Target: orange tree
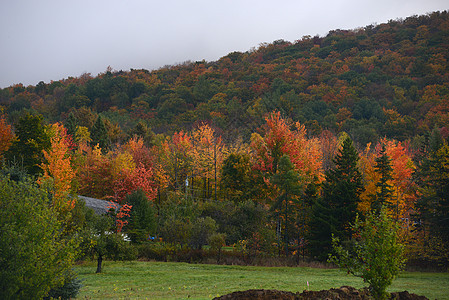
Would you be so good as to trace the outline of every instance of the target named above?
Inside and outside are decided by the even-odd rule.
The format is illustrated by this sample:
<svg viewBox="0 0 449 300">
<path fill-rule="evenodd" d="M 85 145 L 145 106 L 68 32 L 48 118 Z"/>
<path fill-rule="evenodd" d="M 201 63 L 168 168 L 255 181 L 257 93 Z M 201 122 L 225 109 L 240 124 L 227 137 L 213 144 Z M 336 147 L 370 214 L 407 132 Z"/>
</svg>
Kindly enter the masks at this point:
<svg viewBox="0 0 449 300">
<path fill-rule="evenodd" d="M 266 117 L 266 124 L 261 129 L 262 134 L 254 133 L 251 138 L 252 162 L 253 169 L 256 175 L 255 182 L 259 184 L 259 201 L 269 205 L 277 219 L 277 225 L 278 236 L 281 231 L 285 232 L 287 227 L 292 227 L 297 231 L 294 224 L 298 225 L 297 220 L 301 214 L 306 214 L 307 207 L 300 197 L 303 194 L 304 188 L 311 184 L 321 181 L 322 177 L 321 164 L 321 148 L 317 139 L 308 139 L 306 135 L 306 129 L 301 123 L 290 123 L 286 120 L 282 118 L 279 112 L 273 112 Z M 294 212 L 291 218 L 285 218 L 286 214 L 281 214 L 279 208 L 276 204 L 279 200 L 283 199 L 286 191 L 277 178 L 288 170 L 279 170 L 279 164 L 281 159 L 284 155 L 288 157 L 292 165 L 291 171 L 297 174 L 298 185 L 302 186 L 301 190 L 290 194 L 287 201 Z M 298 233 L 298 243 L 301 238 Z"/>
<path fill-rule="evenodd" d="M 373 204 L 373 196 L 378 193 L 379 185 L 381 178 L 381 174 L 376 169 L 376 161 L 379 157 L 382 144 L 385 145 L 385 154 L 390 158 L 391 174 L 391 178 L 383 183 L 384 185 L 388 184 L 390 187 L 390 195 L 387 200 L 391 203 L 389 209 L 391 215 L 395 217 L 396 220 L 409 218 L 410 214 L 413 210 L 416 199 L 415 192 L 416 188 L 412 177 L 415 167 L 410 153 L 407 147 L 401 142 L 383 139 L 372 149 L 369 143 L 360 156 L 359 166 L 363 175 L 365 190 L 361 195 L 361 201 L 358 207 L 359 211 L 363 213 L 367 213 Z"/>
<path fill-rule="evenodd" d="M 44 172 L 42 176 L 38 181 L 42 184 L 48 184 L 51 186 L 53 197 L 53 204 L 58 210 L 63 211 L 71 210 L 74 206 L 74 200 L 69 200 L 68 196 L 72 190 L 72 181 L 75 177 L 75 173 L 72 166 L 71 157 L 71 139 L 67 134 L 67 132 L 63 125 L 57 123 L 50 126 L 50 141 L 51 145 L 49 149 L 43 151 L 45 162 L 40 165 L 41 168 Z"/>
<path fill-rule="evenodd" d="M 3 153 L 7 151 L 11 145 L 14 138 L 14 135 L 12 131 L 11 126 L 6 123 L 6 119 L 2 116 L 0 116 L 0 160 L 2 160 L 3 154 Z"/>
</svg>

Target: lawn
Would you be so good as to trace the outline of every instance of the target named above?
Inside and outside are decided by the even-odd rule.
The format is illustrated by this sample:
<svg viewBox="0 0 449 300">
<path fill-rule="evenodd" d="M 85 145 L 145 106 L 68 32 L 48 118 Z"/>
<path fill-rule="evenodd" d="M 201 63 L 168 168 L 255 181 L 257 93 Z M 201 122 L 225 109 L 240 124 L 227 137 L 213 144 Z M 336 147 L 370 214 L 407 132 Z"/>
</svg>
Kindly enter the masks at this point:
<svg viewBox="0 0 449 300">
<path fill-rule="evenodd" d="M 103 273 L 95 274 L 96 266 L 94 262 L 88 262 L 77 266 L 76 270 L 83 281 L 83 287 L 78 297 L 84 299 L 208 299 L 235 291 L 251 289 L 275 289 L 295 292 L 302 291 L 307 288 L 308 281 L 310 290 L 318 290 L 349 285 L 359 288 L 363 286 L 361 279 L 354 277 L 336 269 L 324 269 L 300 267 L 296 268 L 284 267 L 255 267 L 191 264 L 181 263 L 145 262 L 136 261 L 128 262 L 112 262 L 106 261 L 104 265 Z M 420 295 L 424 295 L 431 299 L 449 299 L 449 273 L 444 273 L 403 272 L 394 282 L 388 291 L 401 291 L 406 290 Z"/>
</svg>

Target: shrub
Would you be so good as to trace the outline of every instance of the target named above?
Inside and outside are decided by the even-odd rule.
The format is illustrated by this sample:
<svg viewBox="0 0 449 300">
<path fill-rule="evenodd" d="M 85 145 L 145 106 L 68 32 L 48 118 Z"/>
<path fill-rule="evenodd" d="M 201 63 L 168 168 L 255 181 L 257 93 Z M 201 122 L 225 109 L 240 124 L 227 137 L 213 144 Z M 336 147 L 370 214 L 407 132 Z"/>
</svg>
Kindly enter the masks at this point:
<svg viewBox="0 0 449 300">
<path fill-rule="evenodd" d="M 221 257 L 221 253 L 222 247 L 224 247 L 225 246 L 226 234 L 221 233 L 217 233 L 210 235 L 208 241 L 212 250 L 217 252 L 217 264 L 221 263 L 220 262 Z"/>
<path fill-rule="evenodd" d="M 192 224 L 188 221 L 184 219 L 180 219 L 175 217 L 169 217 L 164 223 L 160 231 L 161 234 L 165 242 L 176 244 L 180 245 L 182 247 L 188 243 L 191 234 L 192 228 Z"/>
<path fill-rule="evenodd" d="M 47 296 L 47 297 L 44 298 L 45 300 L 50 299 L 60 299 L 64 300 L 67 299 L 76 298 L 82 286 L 81 282 L 82 282 L 77 276 L 75 272 L 73 270 L 71 271 L 67 271 L 64 278 L 64 282 L 62 286 L 60 287 L 51 289 Z"/>
<path fill-rule="evenodd" d="M 211 235 L 215 234 L 217 227 L 215 220 L 209 217 L 199 218 L 195 220 L 192 227 L 189 245 L 193 248 L 198 249 L 202 249 L 202 247 L 208 243 L 208 240 Z"/>
<path fill-rule="evenodd" d="M 346 248 L 341 245 L 338 238 L 333 237 L 332 242 L 336 255 L 330 255 L 329 261 L 335 263 L 341 268 L 356 276 L 361 277 L 363 281 L 368 283 L 372 295 L 377 299 L 385 299 L 387 295 L 386 289 L 392 282 L 404 266 L 405 262 L 404 255 L 404 247 L 397 240 L 398 225 L 388 216 L 386 208 L 382 207 L 380 212 L 373 213 L 369 213 L 365 221 L 361 221 L 357 216 L 355 223 L 350 228 L 357 234 L 350 245 Z"/>
<path fill-rule="evenodd" d="M 49 200 L 46 192 L 34 185 L 31 181 L 15 182 L 6 177 L 0 175 L 0 299 L 38 299 L 44 297 L 51 288 L 63 285 L 65 271 L 71 270 L 77 247 L 77 240 L 69 236 L 64 236 L 65 224 L 59 221 L 57 211 L 49 205 Z"/>
</svg>

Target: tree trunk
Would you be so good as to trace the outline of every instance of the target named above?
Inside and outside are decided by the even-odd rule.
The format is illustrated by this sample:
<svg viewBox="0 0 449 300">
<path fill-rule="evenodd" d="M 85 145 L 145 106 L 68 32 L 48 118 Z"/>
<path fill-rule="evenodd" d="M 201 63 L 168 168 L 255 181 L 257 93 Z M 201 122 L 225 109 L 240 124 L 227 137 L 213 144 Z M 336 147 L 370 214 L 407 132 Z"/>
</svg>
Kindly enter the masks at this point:
<svg viewBox="0 0 449 300">
<path fill-rule="evenodd" d="M 285 199 L 286 203 L 285 208 L 285 231 L 284 229 L 285 237 L 285 254 L 287 258 L 289 255 L 289 248 L 288 223 L 288 195 L 286 192 Z"/>
<path fill-rule="evenodd" d="M 97 264 L 97 268 L 96 273 L 101 273 L 102 267 L 102 262 L 103 258 L 102 255 L 98 255 Z"/>
<path fill-rule="evenodd" d="M 220 264 L 221 256 L 221 246 L 218 250 L 217 263 L 218 264 Z"/>
</svg>

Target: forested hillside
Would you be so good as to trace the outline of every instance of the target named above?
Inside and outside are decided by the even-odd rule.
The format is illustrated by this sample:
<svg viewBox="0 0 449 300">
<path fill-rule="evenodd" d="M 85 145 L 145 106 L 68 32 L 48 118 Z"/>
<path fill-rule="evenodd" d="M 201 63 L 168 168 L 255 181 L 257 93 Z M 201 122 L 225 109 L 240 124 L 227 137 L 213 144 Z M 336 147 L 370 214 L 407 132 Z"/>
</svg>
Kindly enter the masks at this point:
<svg viewBox="0 0 449 300">
<path fill-rule="evenodd" d="M 24 109 L 42 114 L 48 122 L 65 121 L 71 111 L 78 117 L 80 125 L 91 129 L 98 113 L 107 123 L 108 134 L 113 142 L 123 142 L 140 120 L 155 133 L 173 133 L 180 130 L 189 130 L 204 121 L 219 130 L 225 139 L 232 139 L 240 135 L 246 138 L 261 124 L 266 113 L 277 110 L 284 116 L 303 123 L 311 135 L 318 135 L 324 130 L 349 133 L 356 143 L 363 146 L 382 137 L 393 138 L 403 141 L 448 125 L 448 100 L 449 22 L 448 12 L 444 11 L 351 30 L 333 30 L 324 37 L 305 36 L 292 43 L 280 40 L 243 52 L 233 52 L 215 62 L 189 62 L 152 71 L 142 70 L 120 71 L 108 70 L 94 78 L 89 74 L 48 83 L 41 82 L 35 86 L 24 87 L 20 84 L 1 90 L 0 103 L 12 124 Z"/>
<path fill-rule="evenodd" d="M 0 90 L 0 142 L 1 172 L 16 182 L 30 177 L 50 194 L 51 203 L 64 217 L 77 206 L 70 194 L 106 199 L 121 204 L 123 210 L 114 215 L 117 232 L 126 231 L 135 243 L 146 243 L 149 236 L 161 238 L 160 251 L 166 253 L 183 249 L 200 249 L 207 244 L 219 251 L 224 244 L 232 245 L 242 253 L 289 257 L 293 255 L 325 260 L 331 250 L 331 233 L 343 240 L 354 236 L 349 227 L 356 217 L 385 209 L 400 229 L 398 239 L 406 246 L 408 258 L 417 261 L 431 261 L 437 266 L 449 266 L 449 34 L 449 13 L 444 11 L 351 30 L 334 30 L 324 37 L 305 36 L 292 43 L 280 40 L 245 52 L 233 52 L 215 62 L 189 62 L 152 71 L 143 70 L 117 71 L 109 69 L 94 78 L 89 74 L 34 86 L 16 85 Z"/>
</svg>

